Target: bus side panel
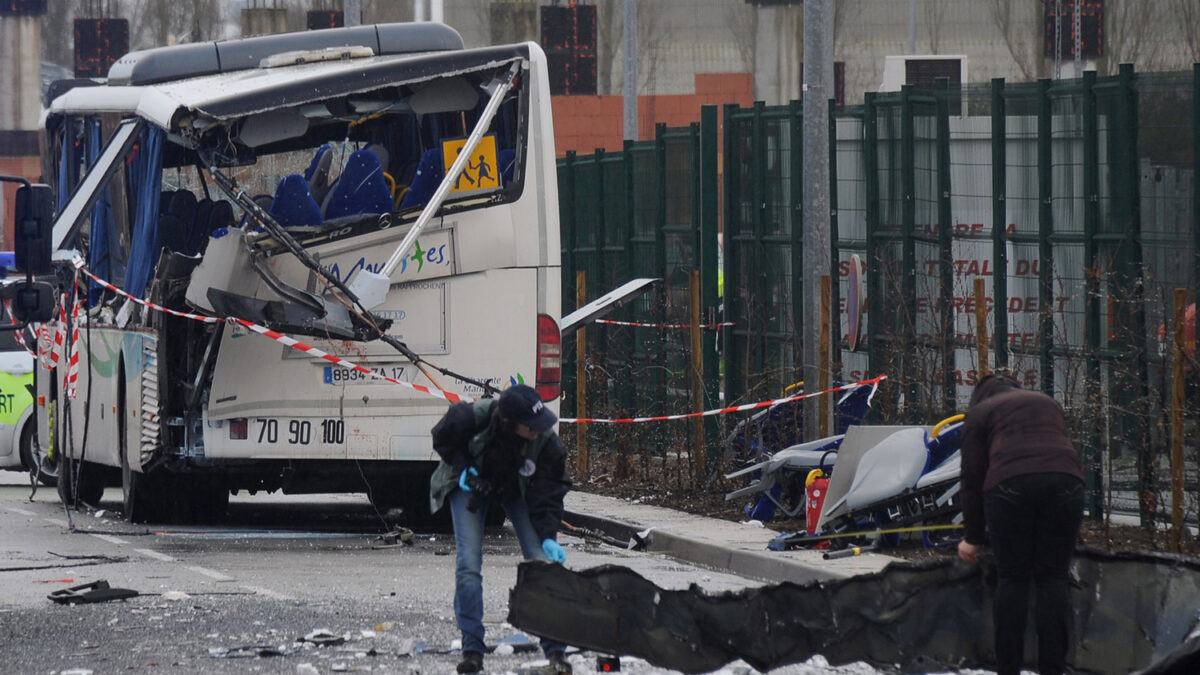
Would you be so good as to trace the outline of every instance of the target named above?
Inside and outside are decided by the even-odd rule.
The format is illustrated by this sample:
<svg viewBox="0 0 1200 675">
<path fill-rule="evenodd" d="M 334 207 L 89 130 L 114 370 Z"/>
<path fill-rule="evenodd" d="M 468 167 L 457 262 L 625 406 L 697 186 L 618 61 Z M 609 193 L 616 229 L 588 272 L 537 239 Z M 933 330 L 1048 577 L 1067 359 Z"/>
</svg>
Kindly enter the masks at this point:
<svg viewBox="0 0 1200 675">
<path fill-rule="evenodd" d="M 142 333 L 124 333 L 121 354 L 124 369 L 121 373 L 122 382 L 114 383 L 113 405 L 124 418 L 123 430 L 130 468 L 139 472 L 161 449 L 160 417 L 158 389 L 159 378 L 157 358 L 158 338 L 153 335 Z M 123 408 L 118 403 L 120 394 L 117 388 L 123 386 L 125 390 Z M 117 439 L 117 430 L 110 438 Z M 120 449 L 115 448 L 119 461 Z"/>
<path fill-rule="evenodd" d="M 117 418 L 116 399 L 121 332 L 109 328 L 80 328 L 79 341 L 79 370 L 74 397 L 70 397 L 63 382 L 57 382 L 56 415 L 61 421 L 56 432 L 61 435 L 57 445 L 67 457 L 85 460 L 112 467 L 120 467 L 116 438 Z M 60 377 L 66 377 L 67 363 L 61 363 L 55 372 Z"/>
</svg>

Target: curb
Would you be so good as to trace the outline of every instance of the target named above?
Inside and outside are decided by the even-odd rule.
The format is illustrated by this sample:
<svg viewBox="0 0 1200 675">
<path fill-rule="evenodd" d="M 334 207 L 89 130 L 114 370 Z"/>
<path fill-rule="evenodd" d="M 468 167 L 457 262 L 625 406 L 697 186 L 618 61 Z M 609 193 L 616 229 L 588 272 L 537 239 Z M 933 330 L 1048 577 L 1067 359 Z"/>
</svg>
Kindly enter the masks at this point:
<svg viewBox="0 0 1200 675">
<path fill-rule="evenodd" d="M 790 582 L 800 584 L 846 578 L 877 570 L 881 565 L 830 564 L 822 561 L 821 555 L 813 551 L 780 552 L 733 547 L 706 539 L 682 535 L 667 529 L 650 528 L 647 536 L 643 540 L 638 534 L 648 529 L 628 522 L 567 510 L 562 519 L 573 526 L 589 529 L 620 541 L 629 541 L 631 545 L 640 540 L 644 542 L 642 550 L 665 555 L 686 562 L 718 571 L 772 583 Z"/>
</svg>

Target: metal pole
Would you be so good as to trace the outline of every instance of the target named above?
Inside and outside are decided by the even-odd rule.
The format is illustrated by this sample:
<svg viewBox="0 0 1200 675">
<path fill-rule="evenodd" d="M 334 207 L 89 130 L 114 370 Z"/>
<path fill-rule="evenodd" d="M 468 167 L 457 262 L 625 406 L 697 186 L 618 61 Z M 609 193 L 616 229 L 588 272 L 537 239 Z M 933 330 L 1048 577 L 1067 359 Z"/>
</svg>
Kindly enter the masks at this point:
<svg viewBox="0 0 1200 675">
<path fill-rule="evenodd" d="M 916 53 L 915 50 L 916 12 L 916 0 L 909 0 L 908 27 L 908 38 L 907 53 L 911 55 Z"/>
<path fill-rule="evenodd" d="M 361 25 L 361 11 L 360 0 L 343 0 L 344 25 L 348 27 Z"/>
<path fill-rule="evenodd" d="M 414 12 L 414 22 L 422 22 L 426 21 L 425 4 L 428 0 L 413 0 Z"/>
<path fill-rule="evenodd" d="M 500 79 L 491 83 L 492 90 L 491 97 L 470 135 L 434 193 L 402 241 L 394 251 L 382 270 L 378 273 L 363 269 L 356 273 L 350 285 L 350 289 L 365 308 L 370 309 L 382 302 L 391 283 L 390 278 L 395 269 L 407 255 L 414 242 L 442 204 L 472 153 L 483 137 L 506 94 L 511 88 L 519 68 L 519 64 L 514 63 Z"/>
<path fill-rule="evenodd" d="M 637 62 L 637 13 L 636 0 L 624 0 L 624 74 L 623 78 L 624 118 L 624 140 L 631 141 L 638 140 Z"/>
<path fill-rule="evenodd" d="M 576 332 L 576 418 L 587 419 L 587 368 L 586 327 L 580 327 Z M 578 476 L 586 481 L 589 471 L 589 450 L 586 423 L 581 422 L 576 425 L 577 468 Z M 576 278 L 576 308 L 586 306 L 586 270 L 578 270 Z"/>
<path fill-rule="evenodd" d="M 444 23 L 444 11 L 443 0 L 430 0 L 430 18 L 431 22 L 440 23 Z"/>
<path fill-rule="evenodd" d="M 829 354 L 821 355 L 820 279 L 830 274 L 831 268 L 829 162 L 829 100 L 833 94 L 833 14 L 830 0 L 810 0 L 804 3 L 803 52 L 803 146 L 805 153 L 803 184 L 803 278 L 804 284 L 802 321 L 803 369 L 806 391 L 810 393 L 829 375 L 821 372 L 821 364 L 830 362 Z M 820 418 L 827 413 L 820 403 L 820 397 L 804 398 L 805 440 L 815 440 L 821 427 Z"/>
<path fill-rule="evenodd" d="M 690 318 L 691 384 L 692 409 L 697 412 L 704 410 L 703 354 L 700 323 L 701 319 L 700 300 L 700 269 L 691 270 L 689 289 L 690 293 L 689 314 Z M 692 444 L 691 452 L 693 487 L 702 488 L 707 477 L 707 449 L 704 431 L 704 419 L 700 417 L 692 418 L 691 430 Z"/>
<path fill-rule="evenodd" d="M 409 248 L 440 206 L 457 177 L 461 173 L 471 154 L 489 127 L 492 119 L 510 88 L 519 66 L 514 64 L 497 84 L 487 105 L 462 149 L 410 231 L 385 265 L 382 274 L 388 278 L 403 258 L 407 256 Z"/>
<path fill-rule="evenodd" d="M 1171 518 L 1172 525 L 1170 534 L 1171 550 L 1176 553 L 1182 553 L 1182 537 L 1184 526 L 1184 504 L 1185 470 L 1183 455 L 1184 438 L 1183 417 L 1185 401 L 1185 377 L 1183 369 L 1184 363 L 1185 317 L 1187 297 L 1187 288 L 1175 288 L 1174 293 L 1174 327 L 1171 354 L 1171 382 L 1169 415 L 1170 427 Z"/>
</svg>

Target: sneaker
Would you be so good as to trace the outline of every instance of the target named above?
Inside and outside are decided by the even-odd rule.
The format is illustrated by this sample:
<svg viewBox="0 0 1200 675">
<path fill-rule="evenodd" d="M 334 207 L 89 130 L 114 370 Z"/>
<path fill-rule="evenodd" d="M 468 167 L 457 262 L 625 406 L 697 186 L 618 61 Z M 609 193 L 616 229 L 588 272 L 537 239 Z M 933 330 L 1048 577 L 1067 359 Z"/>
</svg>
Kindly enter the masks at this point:
<svg viewBox="0 0 1200 675">
<path fill-rule="evenodd" d="M 462 655 L 462 659 L 457 666 L 457 673 L 463 674 L 478 673 L 482 671 L 483 665 L 483 654 L 475 651 L 465 651 Z"/>
<path fill-rule="evenodd" d="M 550 671 L 559 675 L 572 673 L 572 667 L 570 663 L 567 659 L 564 651 L 555 651 L 548 654 L 549 666 Z"/>
</svg>

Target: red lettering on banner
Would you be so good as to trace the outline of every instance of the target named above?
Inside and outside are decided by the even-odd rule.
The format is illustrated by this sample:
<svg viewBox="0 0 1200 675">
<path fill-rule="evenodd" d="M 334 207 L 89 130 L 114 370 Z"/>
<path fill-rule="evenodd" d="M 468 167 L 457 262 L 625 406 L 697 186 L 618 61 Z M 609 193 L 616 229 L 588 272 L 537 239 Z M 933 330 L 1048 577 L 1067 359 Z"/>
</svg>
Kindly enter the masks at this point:
<svg viewBox="0 0 1200 675">
<path fill-rule="evenodd" d="M 1033 347 L 1038 343 L 1038 335 L 1032 332 L 1016 332 L 1008 334 L 1008 341 L 1010 346 Z"/>
<path fill-rule="evenodd" d="M 841 260 L 838 264 L 838 270 L 839 276 L 844 277 L 849 275 L 850 272 L 851 260 Z M 860 262 L 860 274 L 866 274 L 866 262 Z"/>
<path fill-rule="evenodd" d="M 955 371 L 955 381 L 957 386 L 973 386 L 978 383 L 978 372 L 973 369 L 968 371 L 958 370 Z"/>
<path fill-rule="evenodd" d="M 992 276 L 993 272 L 990 259 L 956 259 L 951 262 L 954 269 L 954 273 L 958 276 Z M 940 260 L 936 259 L 925 260 L 926 269 L 926 273 L 933 276 L 939 272 Z"/>
</svg>

